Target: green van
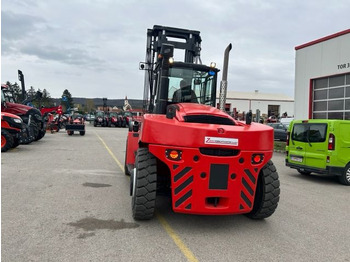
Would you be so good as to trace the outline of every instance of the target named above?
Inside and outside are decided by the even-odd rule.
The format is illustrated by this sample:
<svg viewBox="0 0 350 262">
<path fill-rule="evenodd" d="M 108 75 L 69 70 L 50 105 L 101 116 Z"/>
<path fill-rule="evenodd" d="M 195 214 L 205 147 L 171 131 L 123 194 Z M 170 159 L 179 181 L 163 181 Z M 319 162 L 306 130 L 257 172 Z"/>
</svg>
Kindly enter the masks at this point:
<svg viewBox="0 0 350 262">
<path fill-rule="evenodd" d="M 296 120 L 291 122 L 287 138 L 286 151 L 286 166 L 296 169 L 302 174 L 309 174 L 313 172 L 321 174 L 333 175 L 338 176 L 339 182 L 345 185 L 350 185 L 350 120 L 330 120 L 312 119 L 310 120 Z"/>
</svg>

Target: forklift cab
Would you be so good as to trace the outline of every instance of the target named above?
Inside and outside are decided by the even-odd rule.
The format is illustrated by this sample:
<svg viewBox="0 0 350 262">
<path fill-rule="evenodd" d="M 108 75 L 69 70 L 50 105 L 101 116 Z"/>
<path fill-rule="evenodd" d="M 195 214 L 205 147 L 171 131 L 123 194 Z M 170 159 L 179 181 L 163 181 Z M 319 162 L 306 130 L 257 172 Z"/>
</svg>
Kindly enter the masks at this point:
<svg viewBox="0 0 350 262">
<path fill-rule="evenodd" d="M 216 68 L 214 64 L 210 67 L 204 65 L 179 62 L 169 62 L 166 70 L 162 69 L 156 82 L 154 99 L 155 109 L 154 113 L 159 114 L 166 114 L 166 107 L 171 104 L 180 103 L 198 103 L 215 107 L 216 99 L 216 92 L 217 74 L 220 70 Z"/>
</svg>

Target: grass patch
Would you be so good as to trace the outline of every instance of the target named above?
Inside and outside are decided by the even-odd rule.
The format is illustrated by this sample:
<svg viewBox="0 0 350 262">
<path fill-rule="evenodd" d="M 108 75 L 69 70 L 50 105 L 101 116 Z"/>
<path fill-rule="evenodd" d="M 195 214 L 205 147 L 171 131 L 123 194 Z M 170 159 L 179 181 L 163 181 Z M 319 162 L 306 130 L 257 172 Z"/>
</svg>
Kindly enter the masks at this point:
<svg viewBox="0 0 350 262">
<path fill-rule="evenodd" d="M 286 143 L 287 142 L 281 141 L 274 141 L 274 149 L 277 150 L 285 151 Z"/>
</svg>

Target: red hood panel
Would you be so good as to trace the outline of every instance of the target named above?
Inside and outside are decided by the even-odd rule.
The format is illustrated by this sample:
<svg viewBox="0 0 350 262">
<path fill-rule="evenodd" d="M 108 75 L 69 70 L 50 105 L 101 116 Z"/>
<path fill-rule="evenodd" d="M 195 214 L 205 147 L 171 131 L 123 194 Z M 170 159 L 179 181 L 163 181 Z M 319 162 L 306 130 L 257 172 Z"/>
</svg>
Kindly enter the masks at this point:
<svg viewBox="0 0 350 262">
<path fill-rule="evenodd" d="M 7 101 L 5 109 L 4 107 L 2 107 L 2 111 L 10 113 L 17 115 L 25 115 L 32 107 L 20 104 L 14 103 L 10 103 L 8 102 Z"/>
<path fill-rule="evenodd" d="M 5 112 L 1 112 L 1 118 L 2 120 L 3 116 L 5 116 L 13 118 L 22 119 L 20 117 L 14 114 L 9 113 Z"/>
<path fill-rule="evenodd" d="M 176 117 L 179 121 L 184 122 L 184 116 L 193 115 L 209 115 L 221 117 L 230 119 L 235 122 L 236 122 L 234 119 L 227 114 L 216 108 L 209 106 L 200 104 L 190 103 L 181 103 L 176 105 L 180 108 L 176 112 Z"/>
<path fill-rule="evenodd" d="M 262 124 L 254 123 L 247 125 L 243 122 L 235 121 L 236 125 L 203 124 L 199 123 L 191 123 L 183 121 L 183 116 L 190 114 L 202 114 L 215 115 L 223 117 L 232 118 L 226 114 L 216 109 L 198 105 L 196 106 L 182 106 L 174 118 L 168 119 L 165 115 L 145 114 L 141 125 L 140 140 L 145 143 L 154 144 L 197 148 L 200 147 L 228 147 L 233 149 L 242 150 L 267 151 L 273 151 L 274 141 L 273 134 L 274 136 L 273 128 Z M 178 118 L 181 118 L 181 122 Z"/>
</svg>

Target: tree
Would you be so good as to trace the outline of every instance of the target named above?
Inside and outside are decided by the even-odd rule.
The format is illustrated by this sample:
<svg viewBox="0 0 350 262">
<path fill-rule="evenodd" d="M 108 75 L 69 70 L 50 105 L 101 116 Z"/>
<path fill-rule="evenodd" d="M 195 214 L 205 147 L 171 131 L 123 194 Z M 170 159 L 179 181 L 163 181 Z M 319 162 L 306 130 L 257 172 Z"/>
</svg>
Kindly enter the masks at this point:
<svg viewBox="0 0 350 262">
<path fill-rule="evenodd" d="M 51 97 L 49 92 L 45 89 L 43 89 L 42 94 L 42 105 L 46 107 L 52 107 L 53 105 L 53 101 Z"/>
<path fill-rule="evenodd" d="M 33 97 L 35 97 L 36 93 L 36 91 L 34 87 L 32 86 L 31 85 L 30 89 L 27 90 L 27 96 L 28 98 Z"/>
<path fill-rule="evenodd" d="M 66 107 L 66 111 L 70 111 L 74 106 L 73 99 L 71 93 L 66 89 L 65 89 L 61 97 L 61 105 Z"/>
<path fill-rule="evenodd" d="M 95 105 L 93 99 L 86 99 L 85 111 L 89 113 L 95 111 Z"/>
<path fill-rule="evenodd" d="M 20 103 L 22 99 L 22 94 L 21 94 L 22 92 L 20 87 L 17 83 L 16 81 L 13 85 L 11 82 L 7 81 L 6 84 L 11 90 L 12 88 L 14 98 L 16 102 Z"/>
</svg>

